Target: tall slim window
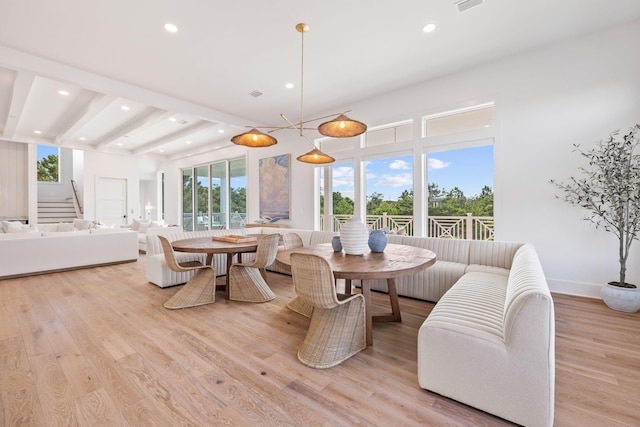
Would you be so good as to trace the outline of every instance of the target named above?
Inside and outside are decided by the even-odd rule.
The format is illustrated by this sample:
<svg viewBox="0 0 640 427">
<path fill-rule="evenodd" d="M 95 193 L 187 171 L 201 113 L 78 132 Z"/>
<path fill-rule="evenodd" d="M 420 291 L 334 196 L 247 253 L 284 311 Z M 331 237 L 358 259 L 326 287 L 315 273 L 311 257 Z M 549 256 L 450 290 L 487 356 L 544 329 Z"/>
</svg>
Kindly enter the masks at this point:
<svg viewBox="0 0 640 427">
<path fill-rule="evenodd" d="M 238 228 L 243 226 L 246 222 L 246 159 L 244 158 L 231 160 L 229 162 L 230 180 L 229 184 L 230 198 L 230 217 L 233 221 L 232 228 Z"/>
<path fill-rule="evenodd" d="M 196 173 L 195 202 L 195 229 L 196 231 L 209 229 L 210 223 L 211 223 L 209 209 L 209 175 L 207 166 L 200 166 L 195 169 Z"/>
<path fill-rule="evenodd" d="M 59 147 L 54 146 L 38 145 L 37 148 L 37 174 L 39 182 L 60 182 L 60 152 Z"/>
<path fill-rule="evenodd" d="M 366 161 L 366 203 L 367 223 L 374 229 L 386 229 L 390 231 L 407 233 L 407 229 L 412 229 L 413 215 L 413 156 L 406 155 Z"/>
<path fill-rule="evenodd" d="M 182 170 L 183 174 L 183 229 L 186 231 L 192 231 L 194 230 L 193 189 L 194 188 L 193 181 L 193 169 L 190 168 Z"/>
<path fill-rule="evenodd" d="M 215 163 L 210 165 L 211 173 L 210 191 L 211 209 L 211 229 L 226 228 L 227 198 L 227 173 L 226 169 L 227 161 Z"/>
<path fill-rule="evenodd" d="M 321 213 L 325 213 L 327 208 L 330 215 L 324 217 L 328 218 L 329 224 L 324 224 L 324 230 L 339 231 L 342 224 L 354 214 L 354 167 L 353 163 L 343 163 L 331 165 L 331 201 L 325 201 L 329 189 L 325 190 L 323 185 L 323 195 L 321 198 Z M 324 170 L 321 175 L 322 182 L 324 183 Z"/>
</svg>

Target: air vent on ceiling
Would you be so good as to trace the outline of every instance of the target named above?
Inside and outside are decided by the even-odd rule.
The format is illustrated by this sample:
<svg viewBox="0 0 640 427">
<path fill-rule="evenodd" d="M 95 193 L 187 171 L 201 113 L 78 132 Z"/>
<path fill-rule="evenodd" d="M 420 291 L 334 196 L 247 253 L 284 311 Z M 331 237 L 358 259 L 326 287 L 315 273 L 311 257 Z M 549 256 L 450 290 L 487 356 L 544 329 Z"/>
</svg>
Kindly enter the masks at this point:
<svg viewBox="0 0 640 427">
<path fill-rule="evenodd" d="M 252 97 L 258 97 L 264 94 L 262 92 L 258 90 L 255 90 L 249 93 Z"/>
<path fill-rule="evenodd" d="M 462 12 L 467 10 L 482 3 L 484 1 L 482 0 L 456 0 L 455 3 L 458 8 L 459 12 Z"/>
</svg>

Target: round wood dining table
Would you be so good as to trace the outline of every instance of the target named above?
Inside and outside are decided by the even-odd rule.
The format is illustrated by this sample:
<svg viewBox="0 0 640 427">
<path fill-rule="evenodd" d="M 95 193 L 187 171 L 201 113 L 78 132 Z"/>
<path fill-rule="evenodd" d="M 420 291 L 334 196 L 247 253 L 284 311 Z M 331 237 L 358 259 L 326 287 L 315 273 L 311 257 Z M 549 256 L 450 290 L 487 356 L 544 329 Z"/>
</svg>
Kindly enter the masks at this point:
<svg viewBox="0 0 640 427">
<path fill-rule="evenodd" d="M 292 252 L 318 255 L 327 260 L 336 279 L 345 279 L 348 285 L 351 280 L 361 280 L 362 293 L 365 300 L 366 322 L 366 339 L 367 345 L 373 345 L 372 322 L 378 322 L 401 321 L 401 317 L 395 280 L 396 278 L 416 273 L 427 268 L 436 262 L 436 254 L 429 250 L 413 246 L 394 244 L 388 244 L 382 253 L 371 252 L 368 248 L 363 255 L 348 255 L 343 252 L 334 252 L 330 242 L 281 252 L 277 256 L 278 261 L 287 265 L 291 265 L 290 258 Z M 386 279 L 391 308 L 391 313 L 373 315 L 371 307 L 371 282 L 375 279 Z M 350 293 L 350 288 L 345 290 Z"/>
<path fill-rule="evenodd" d="M 265 235 L 259 234 L 250 234 L 242 237 L 255 237 L 255 240 L 250 242 L 240 242 L 238 243 L 226 241 L 214 240 L 210 237 L 202 237 L 177 240 L 171 243 L 174 250 L 178 252 L 203 253 L 207 253 L 206 264 L 211 265 L 214 254 L 227 254 L 226 262 L 227 274 L 232 264 L 234 256 L 238 253 L 239 262 L 242 262 L 241 257 L 243 253 L 247 253 L 256 252 L 259 241 Z M 226 275 L 225 291 L 228 299 L 229 287 L 229 274 Z"/>
</svg>

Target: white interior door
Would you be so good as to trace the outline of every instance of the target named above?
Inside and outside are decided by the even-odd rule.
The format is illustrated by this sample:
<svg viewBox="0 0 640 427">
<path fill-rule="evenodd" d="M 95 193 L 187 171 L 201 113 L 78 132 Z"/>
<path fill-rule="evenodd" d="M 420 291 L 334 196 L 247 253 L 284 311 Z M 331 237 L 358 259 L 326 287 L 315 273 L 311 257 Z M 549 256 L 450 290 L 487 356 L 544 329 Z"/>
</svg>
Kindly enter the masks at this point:
<svg viewBox="0 0 640 427">
<path fill-rule="evenodd" d="M 127 179 L 113 178 L 97 177 L 97 212 L 96 219 L 109 226 L 113 225 L 117 226 L 127 224 Z"/>
</svg>

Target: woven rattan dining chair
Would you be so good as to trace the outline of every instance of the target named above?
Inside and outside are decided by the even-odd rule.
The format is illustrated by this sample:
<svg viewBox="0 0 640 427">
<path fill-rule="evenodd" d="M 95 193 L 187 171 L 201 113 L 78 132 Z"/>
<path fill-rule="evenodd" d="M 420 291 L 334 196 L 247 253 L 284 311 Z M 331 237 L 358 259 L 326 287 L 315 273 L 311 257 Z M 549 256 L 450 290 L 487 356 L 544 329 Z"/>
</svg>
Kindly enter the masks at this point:
<svg viewBox="0 0 640 427">
<path fill-rule="evenodd" d="M 291 253 L 292 277 L 296 291 L 300 298 L 314 307 L 311 317 L 308 331 L 303 343 L 299 349 L 297 357 L 306 366 L 322 369 L 336 366 L 365 348 L 366 341 L 365 301 L 362 294 L 340 296 L 336 293 L 333 275 L 328 262 L 322 257 L 310 254 Z"/>
<path fill-rule="evenodd" d="M 313 310 L 313 306 L 298 296 L 296 296 L 286 305 L 289 309 L 306 317 L 310 317 Z M 282 235 L 284 250 L 289 250 L 301 247 L 303 247 L 303 242 L 301 237 L 296 233 L 286 233 Z M 286 266 L 288 270 L 289 274 L 291 274 L 291 270 L 290 266 Z"/>
<path fill-rule="evenodd" d="M 270 234 L 262 237 L 258 243 L 255 259 L 252 263 L 233 263 L 229 269 L 229 299 L 234 301 L 257 302 L 264 302 L 269 301 L 275 298 L 275 294 L 270 289 L 266 280 L 266 267 L 275 261 L 280 234 Z"/>
<path fill-rule="evenodd" d="M 178 262 L 171 244 L 164 236 L 157 236 L 160 240 L 168 267 L 172 270 L 178 272 L 186 272 L 196 270 L 196 272 L 188 282 L 164 304 L 164 308 L 173 309 L 185 308 L 209 304 L 215 302 L 216 278 L 215 269 L 209 265 L 204 265 L 198 261 Z"/>
</svg>

